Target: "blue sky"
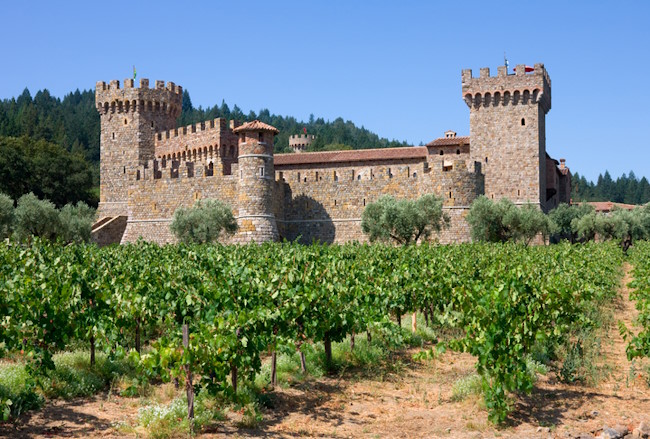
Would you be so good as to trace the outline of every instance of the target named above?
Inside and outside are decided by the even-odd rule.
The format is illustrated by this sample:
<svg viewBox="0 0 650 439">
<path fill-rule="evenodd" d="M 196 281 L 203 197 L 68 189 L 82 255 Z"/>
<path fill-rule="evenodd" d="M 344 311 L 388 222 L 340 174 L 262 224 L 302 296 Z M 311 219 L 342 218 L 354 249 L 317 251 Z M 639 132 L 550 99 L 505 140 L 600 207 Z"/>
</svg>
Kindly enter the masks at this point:
<svg viewBox="0 0 650 439">
<path fill-rule="evenodd" d="M 33 94 L 44 87 L 59 98 L 72 90 L 94 88 L 96 81 L 129 78 L 135 63 L 139 78 L 171 80 L 189 90 L 194 105 L 211 106 L 225 100 L 232 107 L 236 103 L 245 112 L 267 108 L 273 113 L 307 119 L 310 114 L 332 120 L 340 116 L 390 139 L 405 140 L 413 144 L 426 143 L 451 128 L 461 134 L 469 134 L 469 112 L 461 98 L 461 69 L 488 67 L 494 72 L 506 53 L 511 65 L 544 63 L 552 80 L 552 108 L 547 117 L 547 151 L 556 158 L 564 157 L 572 170 L 593 179 L 606 169 L 615 177 L 633 170 L 638 177 L 650 175 L 650 30 L 650 2 L 555 1 L 455 2 L 414 1 L 240 2 L 87 2 L 32 2 L 26 1 L 3 4 L 0 99 L 18 96 L 26 86 Z"/>
</svg>

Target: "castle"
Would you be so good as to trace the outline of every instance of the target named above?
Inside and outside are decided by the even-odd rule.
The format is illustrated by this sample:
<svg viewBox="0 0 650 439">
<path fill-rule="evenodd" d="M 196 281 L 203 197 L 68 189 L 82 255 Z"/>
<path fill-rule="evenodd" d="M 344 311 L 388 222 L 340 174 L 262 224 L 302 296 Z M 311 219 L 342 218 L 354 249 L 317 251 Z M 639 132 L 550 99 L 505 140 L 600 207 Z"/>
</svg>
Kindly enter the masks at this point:
<svg viewBox="0 0 650 439">
<path fill-rule="evenodd" d="M 176 129 L 176 120 L 181 111 L 182 88 L 171 82 L 156 81 L 152 89 L 144 78 L 136 88 L 133 80 L 101 82 L 96 85 L 96 105 L 101 118 L 100 197 L 97 222 L 93 227 L 93 239 L 101 245 L 113 242 L 133 242 L 140 238 L 161 243 L 175 241 L 169 227 L 176 208 L 192 206 L 199 199 L 219 199 L 231 205 L 240 229 L 228 242 L 258 242 L 281 239 L 335 243 L 366 239 L 360 228 L 363 207 L 385 194 L 414 199 L 431 192 L 444 199 L 444 209 L 451 218 L 451 226 L 436 237 L 442 243 L 469 241 L 470 233 L 465 217 L 473 200 L 482 194 L 492 199 L 507 198 L 519 205 L 531 203 L 546 211 L 569 199 L 571 175 L 563 159 L 559 163 L 546 154 L 545 117 L 551 106 L 551 82 L 543 64 L 535 64 L 534 68 L 518 65 L 514 74 L 509 74 L 506 66 L 499 67 L 496 76 L 491 76 L 489 68 L 481 68 L 479 77 L 474 77 L 471 70 L 462 70 L 462 96 L 470 110 L 470 136 L 462 137 L 451 131 L 424 146 L 327 152 L 303 152 L 315 137 L 306 135 L 294 135 L 289 141 L 294 153 L 274 154 L 274 139 L 277 129 L 259 121 L 244 123 L 216 119 Z"/>
</svg>

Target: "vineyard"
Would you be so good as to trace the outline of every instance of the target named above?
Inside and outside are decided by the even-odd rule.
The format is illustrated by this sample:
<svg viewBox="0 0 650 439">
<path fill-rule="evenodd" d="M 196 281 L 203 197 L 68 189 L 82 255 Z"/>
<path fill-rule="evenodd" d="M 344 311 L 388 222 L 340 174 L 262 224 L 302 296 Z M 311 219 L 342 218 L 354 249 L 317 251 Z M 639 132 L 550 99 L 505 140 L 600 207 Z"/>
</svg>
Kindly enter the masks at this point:
<svg viewBox="0 0 650 439">
<path fill-rule="evenodd" d="M 7 244 L 0 246 L 0 355 L 24 360 L 28 371 L 33 377 L 45 376 L 53 368 L 52 355 L 74 343 L 87 345 L 93 364 L 96 350 L 109 355 L 128 355 L 149 379 L 184 382 L 191 375 L 193 390 L 237 399 L 237 387 L 253 383 L 264 359 L 279 351 L 302 350 L 309 344 L 323 343 L 329 364 L 332 342 L 394 326 L 393 321 L 414 310 L 424 314 L 429 324 L 452 330 L 459 335 L 420 353 L 423 358 L 448 349 L 473 354 L 491 421 L 503 422 L 511 409 L 510 394 L 531 392 L 535 378 L 527 368 L 531 354 L 543 350 L 552 358 L 554 350 L 581 329 L 598 326 L 595 310 L 615 297 L 624 256 L 618 247 L 609 244 L 563 245 L 540 247 L 474 244 L 451 246 L 414 246 L 400 247 L 352 244 L 341 246 L 277 244 L 238 246 L 160 246 L 143 243 L 102 248 L 80 245 L 62 246 L 37 241 L 29 246 Z M 638 287 L 637 300 L 647 329 L 631 341 L 628 355 L 648 355 L 650 318 L 647 312 L 650 294 L 650 246 L 640 244 L 634 255 Z M 7 401 L 0 401 L 6 414 L 11 412 Z M 183 345 L 183 326 L 189 336 Z"/>
</svg>

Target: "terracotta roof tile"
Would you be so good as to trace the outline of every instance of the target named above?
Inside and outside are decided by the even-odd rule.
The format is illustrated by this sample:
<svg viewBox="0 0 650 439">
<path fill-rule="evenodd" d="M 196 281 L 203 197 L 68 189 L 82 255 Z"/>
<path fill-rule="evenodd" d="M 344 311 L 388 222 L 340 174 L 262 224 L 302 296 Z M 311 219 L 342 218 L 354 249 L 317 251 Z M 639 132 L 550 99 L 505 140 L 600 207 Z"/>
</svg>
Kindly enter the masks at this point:
<svg viewBox="0 0 650 439">
<path fill-rule="evenodd" d="M 366 149 L 357 150 L 331 151 L 300 153 L 276 154 L 274 158 L 274 166 L 301 164 L 330 163 L 361 161 L 389 160 L 394 159 L 425 159 L 428 155 L 428 151 L 426 147 L 400 147 L 396 148 Z"/>
<path fill-rule="evenodd" d="M 255 121 L 248 122 L 232 130 L 235 134 L 244 131 L 260 131 L 258 130 L 270 131 L 276 134 L 280 131 L 278 129 L 268 124 L 262 122 L 258 120 L 253 120 Z"/>
<path fill-rule="evenodd" d="M 466 145 L 470 144 L 470 136 L 458 136 L 460 137 L 444 138 L 438 138 L 428 143 L 426 146 L 457 146 L 461 144 Z"/>
<path fill-rule="evenodd" d="M 627 210 L 631 210 L 639 206 L 635 205 L 607 201 L 605 202 L 586 202 L 594 207 L 597 212 L 611 212 L 614 207 L 621 209 Z M 581 202 L 576 204 L 582 204 Z"/>
</svg>

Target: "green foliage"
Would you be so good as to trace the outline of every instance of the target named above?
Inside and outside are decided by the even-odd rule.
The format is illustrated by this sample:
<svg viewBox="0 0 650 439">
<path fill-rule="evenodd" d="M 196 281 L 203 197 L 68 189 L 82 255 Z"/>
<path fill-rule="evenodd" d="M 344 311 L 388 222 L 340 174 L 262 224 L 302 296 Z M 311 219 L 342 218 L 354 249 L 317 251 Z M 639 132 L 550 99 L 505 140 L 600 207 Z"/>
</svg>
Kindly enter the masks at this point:
<svg viewBox="0 0 650 439">
<path fill-rule="evenodd" d="M 92 171 L 84 158 L 77 154 L 71 153 L 56 144 L 24 136 L 19 138 L 5 137 L 0 137 L 0 190 L 15 200 L 25 194 L 32 192 L 40 198 L 46 198 L 53 202 L 58 208 L 68 203 L 75 203 L 82 201 L 95 205 L 98 201 L 92 196 L 91 189 L 93 185 Z"/>
<path fill-rule="evenodd" d="M 26 372 L 24 367 L 16 364 L 0 364 L 0 422 L 6 421 L 10 418 L 15 418 L 27 411 L 41 407 L 44 401 L 42 397 L 36 390 L 36 384 L 33 378 Z"/>
<path fill-rule="evenodd" d="M 632 263 L 634 268 L 633 273 L 634 280 L 629 286 L 635 290 L 630 293 L 630 298 L 636 301 L 636 308 L 639 313 L 637 318 L 637 322 L 642 329 L 636 334 L 632 333 L 628 328 L 622 327 L 621 331 L 628 343 L 627 350 L 627 356 L 629 360 L 642 357 L 650 358 L 650 242 L 645 241 L 638 243 L 633 247 L 630 254 Z"/>
<path fill-rule="evenodd" d="M 171 227 L 172 231 L 179 241 L 186 243 L 200 243 L 217 242 L 223 231 L 225 234 L 233 234 L 237 229 L 237 224 L 235 219 L 229 206 L 218 200 L 198 200 L 192 208 L 180 208 L 175 211 Z"/>
<path fill-rule="evenodd" d="M 417 200 L 402 199 L 398 200 L 389 195 L 382 196 L 377 201 L 366 206 L 362 215 L 361 227 L 363 232 L 367 234 L 371 242 L 378 241 L 388 241 L 392 240 L 403 245 L 414 243 L 421 239 L 427 240 L 432 233 L 440 231 L 443 227 L 447 227 L 450 221 L 448 215 L 442 211 L 442 200 L 434 195 L 428 193 Z"/>
<path fill-rule="evenodd" d="M 571 199 L 578 201 L 610 201 L 614 202 L 640 205 L 650 202 L 650 184 L 645 176 L 640 179 L 638 179 L 632 170 L 628 175 L 624 174 L 614 181 L 608 171 L 603 174 L 599 175 L 596 183 L 587 181 L 585 177 L 575 173 L 572 177 L 572 186 Z"/>
<path fill-rule="evenodd" d="M 15 211 L 16 233 L 20 239 L 29 239 L 36 237 L 47 239 L 54 239 L 57 235 L 60 229 L 59 214 L 54 204 L 46 200 L 39 200 L 32 192 L 19 198 Z"/>
<path fill-rule="evenodd" d="M 11 235 L 14 225 L 14 219 L 15 217 L 13 200 L 8 196 L 0 192 L 0 239 L 3 239 Z"/>
<path fill-rule="evenodd" d="M 578 242 L 578 233 L 577 226 L 580 219 L 586 215 L 594 213 L 594 208 L 591 204 L 584 203 L 576 205 L 571 205 L 562 203 L 549 213 L 549 217 L 554 225 L 553 229 L 553 233 L 558 240 L 567 240 L 572 243 Z"/>
<path fill-rule="evenodd" d="M 549 235 L 553 226 L 548 217 L 534 205 L 527 205 L 519 208 L 510 200 L 503 198 L 496 202 L 493 202 L 485 196 L 479 196 L 472 204 L 466 219 L 471 229 L 472 238 L 477 241 L 496 242 L 519 241 L 528 245 L 539 233 L 545 238 Z"/>
<path fill-rule="evenodd" d="M 65 205 L 59 212 L 60 228 L 59 234 L 64 242 L 70 243 L 73 242 L 77 243 L 90 242 L 92 225 L 93 225 L 95 216 L 95 209 L 80 201 L 76 206 L 69 204 Z"/>
<path fill-rule="evenodd" d="M 331 143 L 333 144 L 328 144 L 322 147 L 321 151 L 329 151 L 348 150 L 353 150 L 353 146 L 337 143 Z"/>
<path fill-rule="evenodd" d="M 98 349 L 118 355 L 138 345 L 133 341 L 137 330 L 148 349 L 128 354 L 144 380 L 183 380 L 187 365 L 193 370 L 196 390 L 235 401 L 246 401 L 245 388 L 251 388 L 262 367 L 261 357 L 270 351 L 289 352 L 330 341 L 334 348 L 334 361 L 326 367 L 369 364 L 382 356 L 382 351 L 359 349 L 359 356 L 342 343 L 351 333 L 360 334 L 372 329 L 373 339 L 394 346 L 407 342 L 400 328 L 389 322 L 392 316 L 417 310 L 427 312 L 433 324 L 458 335 L 441 345 L 475 355 L 490 418 L 499 423 L 507 417 L 512 392 L 530 392 L 534 381 L 528 359 L 538 345 L 556 346 L 576 329 L 597 325 L 592 307 L 612 300 L 617 284 L 622 255 L 617 247 L 609 244 L 541 247 L 478 244 L 451 246 L 322 245 L 302 246 L 293 243 L 237 246 L 164 245 L 142 244 L 100 248 L 83 245 L 63 245 L 36 240 L 30 246 L 0 243 L 0 356 L 24 350 L 27 372 L 42 381 L 44 375 L 57 373 L 52 356 L 75 339 L 86 343 L 94 335 Z M 189 348 L 182 348 L 182 323 L 189 325 Z M 236 368 L 240 382 L 236 393 L 229 376 Z M 80 377 L 84 389 L 94 388 Z"/>
</svg>

